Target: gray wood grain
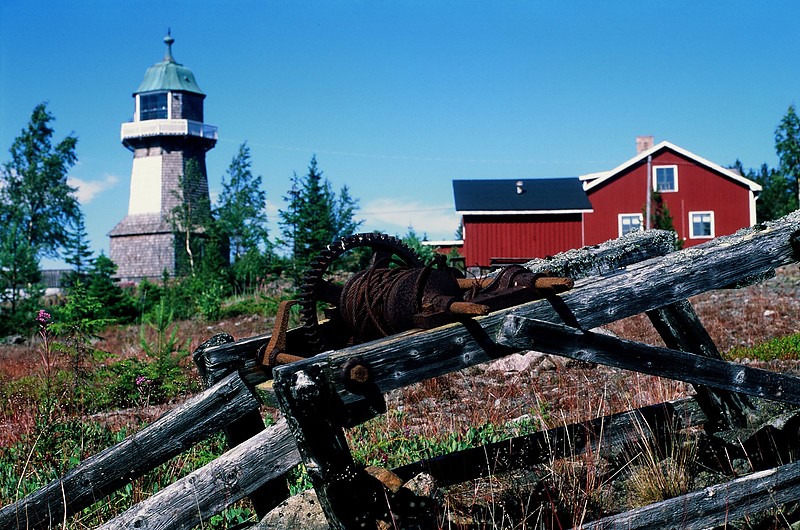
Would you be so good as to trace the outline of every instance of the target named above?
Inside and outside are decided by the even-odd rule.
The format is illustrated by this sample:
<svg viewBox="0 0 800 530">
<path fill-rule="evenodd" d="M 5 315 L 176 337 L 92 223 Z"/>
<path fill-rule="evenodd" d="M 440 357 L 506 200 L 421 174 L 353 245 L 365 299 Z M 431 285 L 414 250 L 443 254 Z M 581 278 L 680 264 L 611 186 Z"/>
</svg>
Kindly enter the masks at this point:
<svg viewBox="0 0 800 530">
<path fill-rule="evenodd" d="M 258 410 L 259 403 L 237 374 L 231 374 L 211 388 L 172 409 L 150 425 L 116 445 L 88 458 L 61 478 L 50 483 L 28 496 L 0 510 L 0 529 L 26 529 L 59 527 L 65 518 L 90 505 L 166 461 L 245 414 Z"/>
<path fill-rule="evenodd" d="M 234 448 L 202 468 L 181 479 L 101 526 L 97 530 L 188 530 L 200 525 L 212 516 L 254 491 L 267 482 L 278 478 L 300 462 L 300 456 L 284 419 Z"/>
<path fill-rule="evenodd" d="M 333 352 L 328 352 L 275 369 L 290 372 L 302 370 L 313 364 L 327 371 L 343 404 L 359 402 L 362 398 L 342 384 L 339 374 L 344 363 L 358 356 L 369 368 L 373 380 L 368 392 L 385 393 L 420 381 L 498 358 L 515 350 L 497 344 L 494 339 L 507 315 L 512 314 L 555 323 L 572 320 L 585 329 L 601 326 L 620 319 L 671 304 L 712 289 L 725 287 L 745 278 L 761 275 L 781 266 L 796 262 L 793 239 L 800 226 L 800 212 L 794 212 L 778 222 L 740 231 L 733 235 L 719 238 L 704 244 L 660 257 L 652 258 L 616 271 L 578 281 L 574 289 L 548 300 L 541 300 L 496 312 L 487 316 L 426 331 L 412 331 Z"/>
<path fill-rule="evenodd" d="M 800 463 L 792 463 L 772 469 L 759 472 L 725 483 L 712 486 L 681 496 L 617 515 L 604 518 L 580 526 L 584 530 L 599 530 L 603 529 L 628 530 L 662 528 L 679 528 L 683 530 L 698 530 L 715 527 L 741 519 L 749 514 L 754 514 L 800 498 Z"/>
</svg>

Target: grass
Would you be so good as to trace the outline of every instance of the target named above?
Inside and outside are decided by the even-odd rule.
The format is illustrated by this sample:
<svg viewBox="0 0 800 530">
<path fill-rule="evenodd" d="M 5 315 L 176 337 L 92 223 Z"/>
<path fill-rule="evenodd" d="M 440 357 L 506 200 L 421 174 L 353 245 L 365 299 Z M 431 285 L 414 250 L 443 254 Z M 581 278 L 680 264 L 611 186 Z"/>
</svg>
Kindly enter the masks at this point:
<svg viewBox="0 0 800 530">
<path fill-rule="evenodd" d="M 754 359 L 762 361 L 785 360 L 797 360 L 800 356 L 800 333 L 773 338 L 749 348 L 741 347 L 736 347 L 729 351 L 726 356 L 730 359 L 734 360 L 741 359 Z"/>
<path fill-rule="evenodd" d="M 200 388 L 199 379 L 186 354 L 214 333 L 225 331 L 241 338 L 269 332 L 272 309 L 285 293 L 263 291 L 254 298 L 239 297 L 222 304 L 220 321 L 191 320 L 174 323 L 164 319 L 142 326 L 113 326 L 105 329 L 81 367 L 71 364 L 69 355 L 53 350 L 42 357 L 41 344 L 0 347 L 0 505 L 6 505 L 33 491 L 76 465 L 81 460 L 121 440 Z M 477 368 L 423 382 L 387 395 L 390 412 L 347 432 L 354 459 L 365 465 L 396 466 L 466 448 L 681 397 L 693 392 L 688 385 L 635 373 L 556 362 L 555 369 L 538 368 L 511 375 L 484 373 Z M 529 469 L 453 487 L 443 492 L 441 522 L 452 528 L 566 528 L 618 510 L 685 492 L 692 484 L 689 478 L 698 471 L 691 466 L 699 446 L 694 432 L 677 430 L 669 436 L 676 441 L 665 448 L 647 444 L 646 426 L 641 426 L 640 444 L 626 448 L 621 457 L 608 458 L 608 448 L 601 447 Z M 799 358 L 800 330 L 795 329 L 799 305 L 794 300 L 798 275 L 789 271 L 764 284 L 737 291 L 717 291 L 691 300 L 713 338 L 729 359 L 791 363 Z M 226 449 L 221 434 L 196 446 L 68 520 L 66 530 L 93 528 L 216 457 Z M 642 315 L 613 324 L 612 331 L 624 337 L 659 345 L 660 340 Z M 255 518 L 248 501 L 241 501 L 210 521 L 204 528 L 225 529 Z M 301 467 L 287 477 L 294 494 L 310 485 Z"/>
</svg>

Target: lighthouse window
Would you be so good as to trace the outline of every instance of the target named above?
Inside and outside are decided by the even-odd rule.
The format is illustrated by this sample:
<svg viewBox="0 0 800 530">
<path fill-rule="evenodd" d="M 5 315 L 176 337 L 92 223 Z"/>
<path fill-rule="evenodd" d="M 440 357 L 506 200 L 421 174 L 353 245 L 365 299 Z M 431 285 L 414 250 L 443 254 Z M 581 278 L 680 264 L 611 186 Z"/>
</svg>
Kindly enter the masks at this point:
<svg viewBox="0 0 800 530">
<path fill-rule="evenodd" d="M 139 95 L 140 111 L 140 120 L 165 119 L 168 117 L 167 112 L 167 95 L 166 91 L 161 93 L 143 94 Z"/>
</svg>

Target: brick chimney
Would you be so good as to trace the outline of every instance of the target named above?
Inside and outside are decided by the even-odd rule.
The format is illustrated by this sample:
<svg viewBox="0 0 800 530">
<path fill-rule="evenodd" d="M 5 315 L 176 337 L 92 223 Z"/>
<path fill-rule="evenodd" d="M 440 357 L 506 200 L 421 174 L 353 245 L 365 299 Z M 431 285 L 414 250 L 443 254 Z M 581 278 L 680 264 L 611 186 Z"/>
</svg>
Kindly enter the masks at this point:
<svg viewBox="0 0 800 530">
<path fill-rule="evenodd" d="M 636 144 L 637 154 L 641 153 L 652 148 L 654 145 L 654 136 L 636 136 Z"/>
</svg>

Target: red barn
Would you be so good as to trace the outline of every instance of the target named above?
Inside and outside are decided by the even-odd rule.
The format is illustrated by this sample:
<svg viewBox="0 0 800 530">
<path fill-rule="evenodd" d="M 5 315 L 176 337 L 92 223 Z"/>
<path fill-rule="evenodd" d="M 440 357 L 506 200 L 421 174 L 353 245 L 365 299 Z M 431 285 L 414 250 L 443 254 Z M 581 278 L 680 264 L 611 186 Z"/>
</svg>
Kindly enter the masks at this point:
<svg viewBox="0 0 800 530">
<path fill-rule="evenodd" d="M 581 245 L 583 238 L 583 216 L 591 211 L 592 207 L 578 178 L 554 178 L 549 179 L 491 180 L 453 180 L 456 211 L 462 215 L 464 243 L 463 250 L 466 267 L 499 265 L 524 262 L 533 257 L 557 253 Z"/>
<path fill-rule="evenodd" d="M 460 181 L 453 181 L 456 211 L 462 215 L 464 239 L 463 250 L 467 266 L 488 267 L 497 264 L 520 262 L 616 238 L 628 232 L 645 228 L 643 214 L 649 193 L 658 192 L 671 215 L 675 230 L 686 246 L 692 246 L 717 236 L 728 234 L 755 223 L 755 201 L 761 188 L 757 183 L 666 141 L 653 146 L 652 137 L 639 137 L 636 143 L 643 146 L 637 156 L 609 171 L 585 175 L 578 178 Z"/>
</svg>

